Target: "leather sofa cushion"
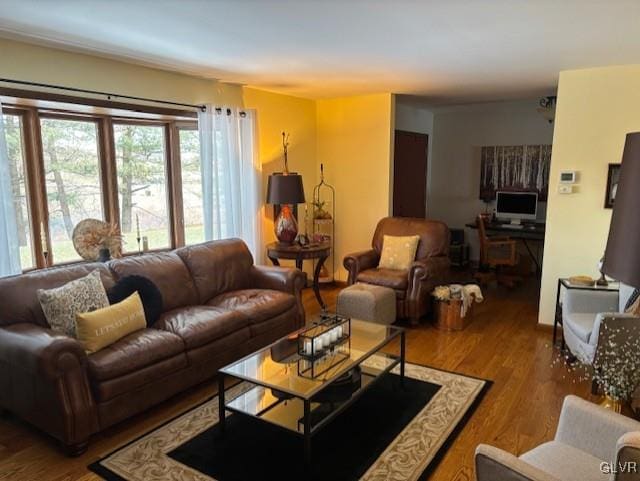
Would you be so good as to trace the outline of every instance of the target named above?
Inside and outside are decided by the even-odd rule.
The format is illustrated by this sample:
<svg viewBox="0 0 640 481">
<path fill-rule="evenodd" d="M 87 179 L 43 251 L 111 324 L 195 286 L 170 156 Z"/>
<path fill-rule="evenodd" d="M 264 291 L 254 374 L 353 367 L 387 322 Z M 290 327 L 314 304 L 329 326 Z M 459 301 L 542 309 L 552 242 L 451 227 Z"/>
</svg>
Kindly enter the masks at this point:
<svg viewBox="0 0 640 481">
<path fill-rule="evenodd" d="M 297 303 L 293 295 L 279 291 L 268 289 L 243 289 L 224 293 L 211 299 L 207 304 L 228 310 L 243 313 L 249 320 L 249 324 L 255 324 L 263 322 L 279 315 L 292 308 Z"/>
<path fill-rule="evenodd" d="M 139 370 L 184 352 L 184 344 L 181 338 L 171 333 L 155 329 L 144 329 L 132 333 L 99 351 L 88 356 L 88 365 L 90 377 L 93 381 L 102 381 L 119 377 Z"/>
<path fill-rule="evenodd" d="M 146 367 L 129 373 L 119 377 L 98 382 L 92 383 L 92 388 L 98 402 L 103 402 L 114 398 L 119 395 L 128 395 L 135 392 L 139 388 L 164 379 L 173 373 L 188 368 L 188 360 L 186 354 L 183 352 L 179 354 L 157 362 Z"/>
<path fill-rule="evenodd" d="M 37 270 L 22 275 L 0 278 L 0 326 L 18 323 L 34 323 L 44 327 L 49 327 L 37 296 L 37 289 L 49 289 L 59 287 L 69 282 L 86 276 L 98 268 L 105 290 L 114 285 L 114 280 L 108 268 L 102 263 L 84 263 L 76 265 Z"/>
<path fill-rule="evenodd" d="M 186 355 L 191 366 L 205 365 L 209 366 L 211 371 L 210 376 L 212 377 L 218 368 L 233 361 L 241 358 L 250 353 L 247 349 L 248 344 L 251 339 L 251 335 L 249 327 L 245 327 L 213 341 L 187 351 Z M 225 363 L 214 362 L 214 359 L 225 358 Z"/>
<path fill-rule="evenodd" d="M 133 275 L 143 276 L 151 280 L 158 288 L 162 294 L 164 310 L 166 311 L 184 306 L 197 304 L 197 294 L 189 270 L 180 257 L 174 252 L 164 252 L 162 253 L 154 253 L 128 257 L 111 261 L 109 265 L 117 278 Z"/>
<path fill-rule="evenodd" d="M 272 338 L 270 342 L 293 331 L 298 327 L 296 323 L 297 313 L 297 307 L 294 306 L 283 312 L 273 317 L 267 318 L 261 321 L 250 324 L 250 331 L 252 339 L 264 336 L 274 336 L 275 333 L 282 333 Z"/>
<path fill-rule="evenodd" d="M 406 290 L 408 287 L 408 272 L 404 270 L 397 270 L 381 268 L 374 268 L 365 270 L 359 273 L 357 277 L 357 281 L 392 288 L 398 290 Z"/>
<path fill-rule="evenodd" d="M 250 271 L 253 265 L 253 258 L 245 243 L 239 239 L 226 239 L 182 248 L 175 251 L 187 266 L 193 278 L 199 298 L 200 304 L 204 304 L 215 296 L 225 292 L 248 287 L 250 280 Z"/>
<path fill-rule="evenodd" d="M 192 349 L 207 344 L 248 326 L 248 318 L 240 312 L 209 306 L 191 306 L 177 309 L 164 313 L 156 323 L 154 328 L 173 333 L 182 339 L 187 349 Z"/>
</svg>

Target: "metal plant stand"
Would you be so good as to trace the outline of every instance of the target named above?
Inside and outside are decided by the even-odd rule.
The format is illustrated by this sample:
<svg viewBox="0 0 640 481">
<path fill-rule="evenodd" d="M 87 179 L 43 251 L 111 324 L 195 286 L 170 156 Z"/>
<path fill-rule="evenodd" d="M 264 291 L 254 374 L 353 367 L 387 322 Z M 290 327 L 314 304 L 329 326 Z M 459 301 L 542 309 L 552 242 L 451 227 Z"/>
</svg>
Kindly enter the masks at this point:
<svg viewBox="0 0 640 481">
<path fill-rule="evenodd" d="M 330 262 L 326 262 L 324 266 L 329 266 L 331 270 L 324 276 L 320 276 L 318 282 L 321 284 L 334 283 L 336 270 L 335 257 L 335 188 L 329 184 L 325 182 L 323 164 L 320 165 L 320 183 L 314 187 L 313 194 L 313 220 L 312 225 L 313 241 L 318 242 L 317 238 L 322 236 L 322 242 L 330 243 L 331 249 Z"/>
</svg>

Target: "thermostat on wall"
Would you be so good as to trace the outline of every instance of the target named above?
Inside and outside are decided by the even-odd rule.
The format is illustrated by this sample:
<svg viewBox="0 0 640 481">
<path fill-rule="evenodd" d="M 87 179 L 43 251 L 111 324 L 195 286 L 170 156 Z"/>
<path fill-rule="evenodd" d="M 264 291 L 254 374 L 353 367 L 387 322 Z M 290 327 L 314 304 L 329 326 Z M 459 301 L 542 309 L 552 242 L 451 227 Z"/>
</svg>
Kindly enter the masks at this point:
<svg viewBox="0 0 640 481">
<path fill-rule="evenodd" d="M 572 184 L 576 183 L 577 179 L 577 172 L 575 171 L 561 171 L 560 174 L 560 183 L 567 184 Z"/>
</svg>

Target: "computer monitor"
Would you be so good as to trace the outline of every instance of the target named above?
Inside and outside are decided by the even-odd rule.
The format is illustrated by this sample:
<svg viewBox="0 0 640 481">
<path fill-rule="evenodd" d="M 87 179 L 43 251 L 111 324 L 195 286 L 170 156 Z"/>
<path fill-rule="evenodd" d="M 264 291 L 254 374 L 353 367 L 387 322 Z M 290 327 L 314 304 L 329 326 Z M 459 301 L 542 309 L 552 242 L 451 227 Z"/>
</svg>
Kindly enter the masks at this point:
<svg viewBox="0 0 640 481">
<path fill-rule="evenodd" d="M 505 218 L 510 220 L 512 224 L 519 224 L 521 220 L 536 220 L 538 196 L 536 192 L 504 192 L 500 191 L 496 193 L 496 216 L 499 218 Z"/>
</svg>

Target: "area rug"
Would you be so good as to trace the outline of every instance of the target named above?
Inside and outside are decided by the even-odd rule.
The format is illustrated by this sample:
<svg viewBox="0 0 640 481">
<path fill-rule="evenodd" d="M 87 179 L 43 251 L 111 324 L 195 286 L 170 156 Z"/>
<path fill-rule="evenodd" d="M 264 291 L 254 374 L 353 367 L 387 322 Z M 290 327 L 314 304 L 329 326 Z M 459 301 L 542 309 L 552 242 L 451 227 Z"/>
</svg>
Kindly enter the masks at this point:
<svg viewBox="0 0 640 481">
<path fill-rule="evenodd" d="M 305 467 L 302 458 L 302 439 L 286 431 L 241 415 L 228 414 L 226 435 L 221 438 L 218 431 L 218 401 L 216 396 L 112 453 L 88 467 L 106 480 L 144 481 L 181 480 L 197 481 L 312 480 L 334 481 L 377 480 L 413 481 L 427 478 L 480 401 L 491 382 L 423 366 L 407 363 L 405 385 L 401 390 L 397 368 L 381 379 L 348 408 L 313 437 L 313 465 Z M 246 383 L 240 383 L 226 392 L 229 400 L 250 387 Z M 365 363 L 379 368 L 386 362 L 384 358 L 372 356 Z"/>
</svg>

